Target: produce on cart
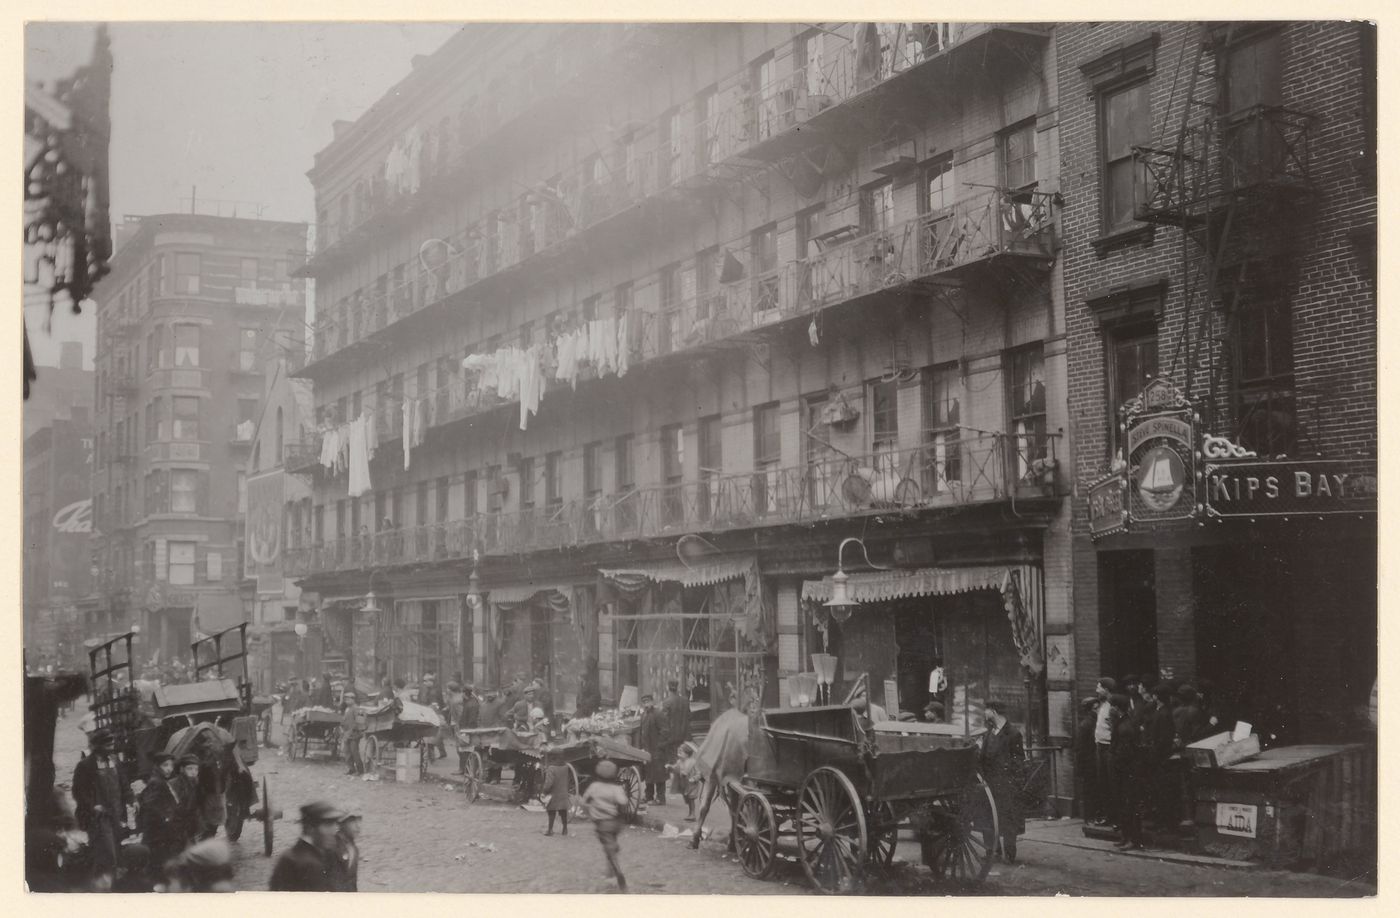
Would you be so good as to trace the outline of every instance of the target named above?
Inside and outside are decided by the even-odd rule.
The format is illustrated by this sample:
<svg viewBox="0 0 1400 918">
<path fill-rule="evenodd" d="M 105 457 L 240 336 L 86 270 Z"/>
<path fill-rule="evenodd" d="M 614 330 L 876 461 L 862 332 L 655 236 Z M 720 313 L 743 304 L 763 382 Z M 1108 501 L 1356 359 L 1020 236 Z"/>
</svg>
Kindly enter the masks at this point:
<svg viewBox="0 0 1400 918">
<path fill-rule="evenodd" d="M 780 854 L 797 859 L 812 886 L 822 893 L 860 892 L 866 875 L 891 863 L 900 826 L 910 825 L 919 835 L 924 863 L 939 877 L 977 884 L 988 874 L 997 831 L 997 812 L 990 790 L 977 772 L 978 750 L 975 740 L 940 725 L 892 722 L 873 725 L 868 731 L 850 706 L 763 710 L 750 721 L 748 758 L 732 813 L 737 850 L 744 872 L 759 879 L 770 875 Z"/>
</svg>

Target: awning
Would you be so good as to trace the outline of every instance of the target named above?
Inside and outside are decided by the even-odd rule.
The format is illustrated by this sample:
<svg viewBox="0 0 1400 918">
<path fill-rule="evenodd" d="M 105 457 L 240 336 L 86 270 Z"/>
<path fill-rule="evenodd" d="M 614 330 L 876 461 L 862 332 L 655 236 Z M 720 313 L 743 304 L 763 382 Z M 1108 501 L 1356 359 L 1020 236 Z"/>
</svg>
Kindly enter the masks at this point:
<svg viewBox="0 0 1400 918">
<path fill-rule="evenodd" d="M 687 587 L 705 586 L 758 575 L 757 557 L 753 555 L 740 555 L 691 564 L 684 564 L 680 562 L 657 562 L 616 569 L 599 569 L 599 575 L 626 588 L 633 588 L 640 581 L 665 581 L 676 582 Z"/>
<path fill-rule="evenodd" d="M 848 584 L 850 598 L 860 603 L 874 603 L 909 597 L 961 594 L 993 588 L 1000 593 L 1012 628 L 1012 635 L 1024 666 L 1036 672 L 1043 668 L 1043 572 L 1038 564 L 962 567 L 850 573 Z M 804 602 L 818 604 L 829 601 L 832 591 L 831 577 L 825 577 L 821 581 L 804 581 L 801 597 Z"/>
<path fill-rule="evenodd" d="M 574 587 L 572 583 L 528 583 L 519 585 L 493 586 L 482 588 L 492 603 L 503 604 L 516 604 L 525 602 L 542 592 L 557 592 L 571 599 Z"/>
</svg>

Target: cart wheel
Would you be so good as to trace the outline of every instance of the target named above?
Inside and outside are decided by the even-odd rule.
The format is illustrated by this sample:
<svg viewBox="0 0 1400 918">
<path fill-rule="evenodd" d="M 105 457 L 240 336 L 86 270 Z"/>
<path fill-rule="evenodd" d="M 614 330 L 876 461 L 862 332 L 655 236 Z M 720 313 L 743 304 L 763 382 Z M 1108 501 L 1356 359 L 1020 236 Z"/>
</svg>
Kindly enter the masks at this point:
<svg viewBox="0 0 1400 918">
<path fill-rule="evenodd" d="M 483 780 L 484 766 L 480 755 L 474 748 L 466 753 L 464 768 L 464 788 L 468 805 L 474 802 L 479 798 Z"/>
<path fill-rule="evenodd" d="M 867 866 L 879 869 L 886 868 L 892 863 L 898 840 L 898 829 L 899 819 L 892 805 L 887 802 L 878 805 L 867 814 L 867 827 L 869 838 L 869 846 L 867 854 Z"/>
<path fill-rule="evenodd" d="M 989 873 L 999 831 L 999 823 L 994 799 L 987 784 L 978 776 L 977 783 L 969 786 L 958 797 L 937 799 L 933 804 L 929 831 L 921 840 L 924 861 L 938 878 L 965 884 L 980 884 Z"/>
<path fill-rule="evenodd" d="M 377 775 L 379 771 L 379 742 L 376 736 L 366 734 L 361 741 L 361 758 L 365 774 Z"/>
<path fill-rule="evenodd" d="M 737 843 L 737 851 L 744 872 L 752 878 L 762 879 L 770 875 L 775 864 L 778 832 L 776 819 L 771 805 L 764 795 L 748 790 L 740 799 L 735 816 L 734 826 Z"/>
<path fill-rule="evenodd" d="M 640 771 L 634 766 L 628 766 L 620 770 L 617 781 L 627 795 L 628 803 L 624 816 L 629 821 L 634 821 L 643 803 L 644 787 Z"/>
<path fill-rule="evenodd" d="M 797 831 L 798 851 L 804 871 L 813 887 L 822 894 L 858 891 L 863 878 L 867 847 L 867 832 L 860 798 L 851 782 L 840 770 L 823 765 L 811 772 L 802 782 L 797 805 Z"/>
<path fill-rule="evenodd" d="M 272 857 L 274 841 L 274 829 L 273 824 L 276 817 L 276 811 L 273 806 L 268 787 L 267 778 L 265 776 L 262 783 L 262 812 L 264 851 L 265 856 Z"/>
<path fill-rule="evenodd" d="M 298 748 L 301 741 L 300 730 L 294 723 L 288 730 L 287 734 L 284 740 L 287 745 L 287 757 L 294 760 L 301 757 L 305 751 Z"/>
<path fill-rule="evenodd" d="M 569 788 L 570 812 L 580 803 L 581 791 L 580 780 L 578 772 L 573 764 L 567 764 L 569 779 Z"/>
</svg>

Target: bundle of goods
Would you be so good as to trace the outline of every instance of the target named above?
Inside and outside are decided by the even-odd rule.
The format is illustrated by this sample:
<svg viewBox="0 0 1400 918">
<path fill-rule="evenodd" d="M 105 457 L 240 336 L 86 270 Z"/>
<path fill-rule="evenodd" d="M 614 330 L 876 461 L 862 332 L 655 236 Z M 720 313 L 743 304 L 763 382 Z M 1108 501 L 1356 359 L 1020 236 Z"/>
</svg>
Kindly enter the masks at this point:
<svg viewBox="0 0 1400 918">
<path fill-rule="evenodd" d="M 616 736 L 630 733 L 640 726 L 640 713 L 634 709 L 617 709 L 601 710 L 586 718 L 574 718 L 564 725 L 565 733 L 573 736 Z"/>
</svg>

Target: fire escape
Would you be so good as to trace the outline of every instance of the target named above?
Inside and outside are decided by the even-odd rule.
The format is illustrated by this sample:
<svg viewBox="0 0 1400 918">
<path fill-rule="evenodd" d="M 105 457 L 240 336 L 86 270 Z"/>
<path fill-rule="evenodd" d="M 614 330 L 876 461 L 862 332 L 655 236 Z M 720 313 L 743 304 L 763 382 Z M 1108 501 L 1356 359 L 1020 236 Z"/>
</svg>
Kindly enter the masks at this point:
<svg viewBox="0 0 1400 918">
<path fill-rule="evenodd" d="M 1198 399 L 1206 426 L 1266 455 L 1293 451 L 1298 437 L 1292 376 L 1289 291 L 1297 260 L 1294 253 L 1312 191 L 1308 140 L 1312 116 L 1288 109 L 1279 101 L 1278 36 L 1265 27 L 1201 22 L 1196 40 L 1184 41 L 1157 145 L 1135 147 L 1135 215 L 1141 221 L 1181 228 L 1182 321 L 1172 340 L 1163 344 L 1170 361 L 1162 368 L 1189 398 Z M 1167 135 L 1176 112 L 1180 114 L 1173 138 Z"/>
</svg>

